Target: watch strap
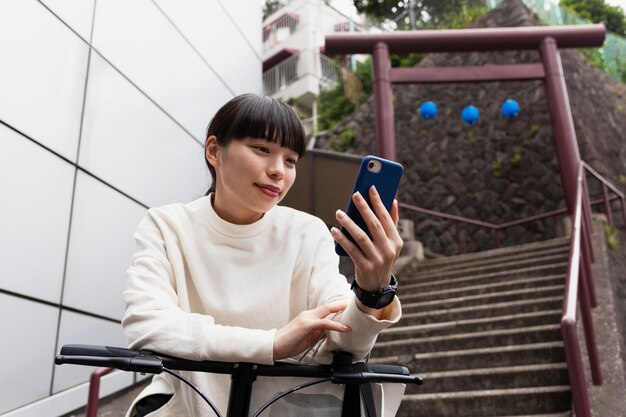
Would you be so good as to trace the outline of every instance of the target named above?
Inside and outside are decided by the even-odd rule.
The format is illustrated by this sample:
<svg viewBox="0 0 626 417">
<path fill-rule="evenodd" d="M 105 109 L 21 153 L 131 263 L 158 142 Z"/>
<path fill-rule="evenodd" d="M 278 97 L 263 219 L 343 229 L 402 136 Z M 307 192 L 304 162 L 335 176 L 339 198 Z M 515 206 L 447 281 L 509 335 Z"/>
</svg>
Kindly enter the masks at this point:
<svg viewBox="0 0 626 417">
<path fill-rule="evenodd" d="M 373 292 L 368 292 L 359 287 L 355 277 L 353 280 L 351 287 L 357 299 L 364 305 L 370 308 L 381 309 L 392 303 L 395 296 L 398 285 L 397 280 L 392 273 L 390 283 L 386 286 L 381 288 L 377 291 Z"/>
</svg>

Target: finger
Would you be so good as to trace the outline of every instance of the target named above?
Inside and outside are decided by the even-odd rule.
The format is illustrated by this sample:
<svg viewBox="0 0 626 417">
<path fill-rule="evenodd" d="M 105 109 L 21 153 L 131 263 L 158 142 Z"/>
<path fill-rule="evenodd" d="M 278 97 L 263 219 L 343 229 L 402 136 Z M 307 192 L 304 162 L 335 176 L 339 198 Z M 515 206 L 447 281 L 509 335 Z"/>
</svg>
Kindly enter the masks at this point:
<svg viewBox="0 0 626 417">
<path fill-rule="evenodd" d="M 358 192 L 353 195 L 353 200 L 356 206 L 365 222 L 375 244 L 380 241 L 386 238 L 386 232 L 381 222 L 381 218 L 382 214 L 376 212 L 382 209 L 382 213 L 386 212 L 379 195 L 374 191 L 375 187 L 371 186 L 368 192 L 370 202 L 373 206 L 371 207 L 362 195 Z"/>
<path fill-rule="evenodd" d="M 343 333 L 347 333 L 351 331 L 351 328 L 345 324 L 328 319 L 320 319 L 316 321 L 313 327 L 316 329 L 322 329 L 328 331 L 337 331 Z"/>
<path fill-rule="evenodd" d="M 336 302 L 325 304 L 318 306 L 314 311 L 317 318 L 322 318 L 328 316 L 329 314 L 341 312 L 347 308 L 347 301 L 339 301 Z"/>
<path fill-rule="evenodd" d="M 374 209 L 375 214 L 383 229 L 386 236 L 391 238 L 397 231 L 397 220 L 395 223 L 393 218 L 384 205 L 380 196 L 375 186 L 371 186 L 369 192 L 370 196 L 370 200 Z M 394 206 L 392 203 L 392 211 Z M 396 201 L 394 198 L 394 202 Z"/>
<path fill-rule="evenodd" d="M 397 199 L 394 199 L 392 206 L 390 215 L 391 215 L 392 220 L 397 231 L 397 228 L 399 220 L 399 207 Z"/>
<path fill-rule="evenodd" d="M 337 220 L 350 235 L 354 239 L 353 243 L 368 257 L 372 256 L 375 249 L 372 240 L 361 226 L 357 224 L 348 216 L 340 210 L 337 210 L 336 216 Z M 374 214 L 361 194 L 357 192 L 352 196 L 352 200 L 355 206 L 360 213 L 366 225 L 370 222 L 367 218 L 375 217 Z"/>
<path fill-rule="evenodd" d="M 355 263 L 364 263 L 368 261 L 365 256 L 359 247 L 349 240 L 338 228 L 332 227 L 331 230 L 331 234 L 333 238 L 346 252 Z"/>
</svg>

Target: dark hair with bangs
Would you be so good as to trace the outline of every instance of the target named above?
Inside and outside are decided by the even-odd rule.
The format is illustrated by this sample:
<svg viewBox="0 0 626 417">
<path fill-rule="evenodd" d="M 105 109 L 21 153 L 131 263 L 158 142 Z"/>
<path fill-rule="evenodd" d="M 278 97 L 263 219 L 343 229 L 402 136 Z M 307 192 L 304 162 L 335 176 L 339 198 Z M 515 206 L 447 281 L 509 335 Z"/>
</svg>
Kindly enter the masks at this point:
<svg viewBox="0 0 626 417">
<path fill-rule="evenodd" d="M 265 139 L 271 142 L 278 143 L 283 147 L 289 148 L 301 157 L 304 155 L 306 147 L 306 136 L 303 126 L 295 112 L 289 105 L 269 97 L 255 94 L 243 94 L 232 99 L 219 109 L 209 124 L 206 137 L 216 136 L 218 145 L 225 147 L 234 139 L 239 140 L 247 138 L 256 138 Z M 205 161 L 213 179 L 212 184 L 206 194 L 207 195 L 215 191 L 216 175 L 215 170 L 206 157 L 205 152 Z"/>
</svg>

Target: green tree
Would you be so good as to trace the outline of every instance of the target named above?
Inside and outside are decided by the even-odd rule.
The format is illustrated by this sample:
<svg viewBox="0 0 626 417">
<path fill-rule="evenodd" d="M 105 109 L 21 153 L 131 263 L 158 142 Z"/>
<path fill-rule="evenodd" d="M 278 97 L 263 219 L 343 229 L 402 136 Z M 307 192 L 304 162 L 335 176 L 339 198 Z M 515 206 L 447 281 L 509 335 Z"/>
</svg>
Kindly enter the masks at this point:
<svg viewBox="0 0 626 417">
<path fill-rule="evenodd" d="M 344 93 L 343 79 L 338 82 L 338 83 L 332 87 L 321 91 L 318 100 L 318 129 L 325 130 L 329 129 L 354 111 L 356 107 L 353 103 L 348 100 Z M 371 57 L 362 62 L 357 63 L 355 73 L 361 82 L 362 86 L 361 96 L 359 102 L 362 103 L 368 99 L 372 93 Z"/>
<path fill-rule="evenodd" d="M 594 23 L 604 22 L 608 31 L 618 34 L 622 36 L 626 36 L 626 17 L 622 8 L 618 6 L 613 6 L 606 3 L 605 0 L 560 0 L 560 4 L 573 12 L 582 18 L 590 21 Z"/>
<path fill-rule="evenodd" d="M 486 12 L 486 0 L 364 0 L 352 0 L 358 12 L 362 13 L 375 22 L 380 23 L 389 23 L 393 22 L 398 29 L 441 28 L 457 28 L 461 24 L 465 24 L 474 19 L 460 18 L 458 16 L 469 15 L 476 17 Z"/>
<path fill-rule="evenodd" d="M 270 15 L 279 9 L 283 6 L 283 1 L 281 0 L 265 0 L 263 7 L 263 20 L 264 20 Z"/>
</svg>

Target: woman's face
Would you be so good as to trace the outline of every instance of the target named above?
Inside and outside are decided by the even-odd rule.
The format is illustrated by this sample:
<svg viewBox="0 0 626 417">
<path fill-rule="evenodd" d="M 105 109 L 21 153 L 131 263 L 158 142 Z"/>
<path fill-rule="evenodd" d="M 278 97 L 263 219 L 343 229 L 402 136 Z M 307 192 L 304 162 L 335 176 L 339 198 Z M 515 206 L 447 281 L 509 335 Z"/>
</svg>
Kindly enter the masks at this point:
<svg viewBox="0 0 626 417">
<path fill-rule="evenodd" d="M 214 208 L 217 214 L 226 221 L 237 224 L 247 224 L 257 221 L 269 210 L 281 201 L 294 183 L 296 176 L 296 163 L 298 159 L 298 154 L 290 149 L 264 139 L 247 138 L 242 140 L 232 140 L 227 146 L 223 147 L 217 144 L 217 139 L 213 136 L 207 139 L 206 151 L 208 160 L 215 169 L 216 173 L 216 184 L 214 202 Z"/>
</svg>

